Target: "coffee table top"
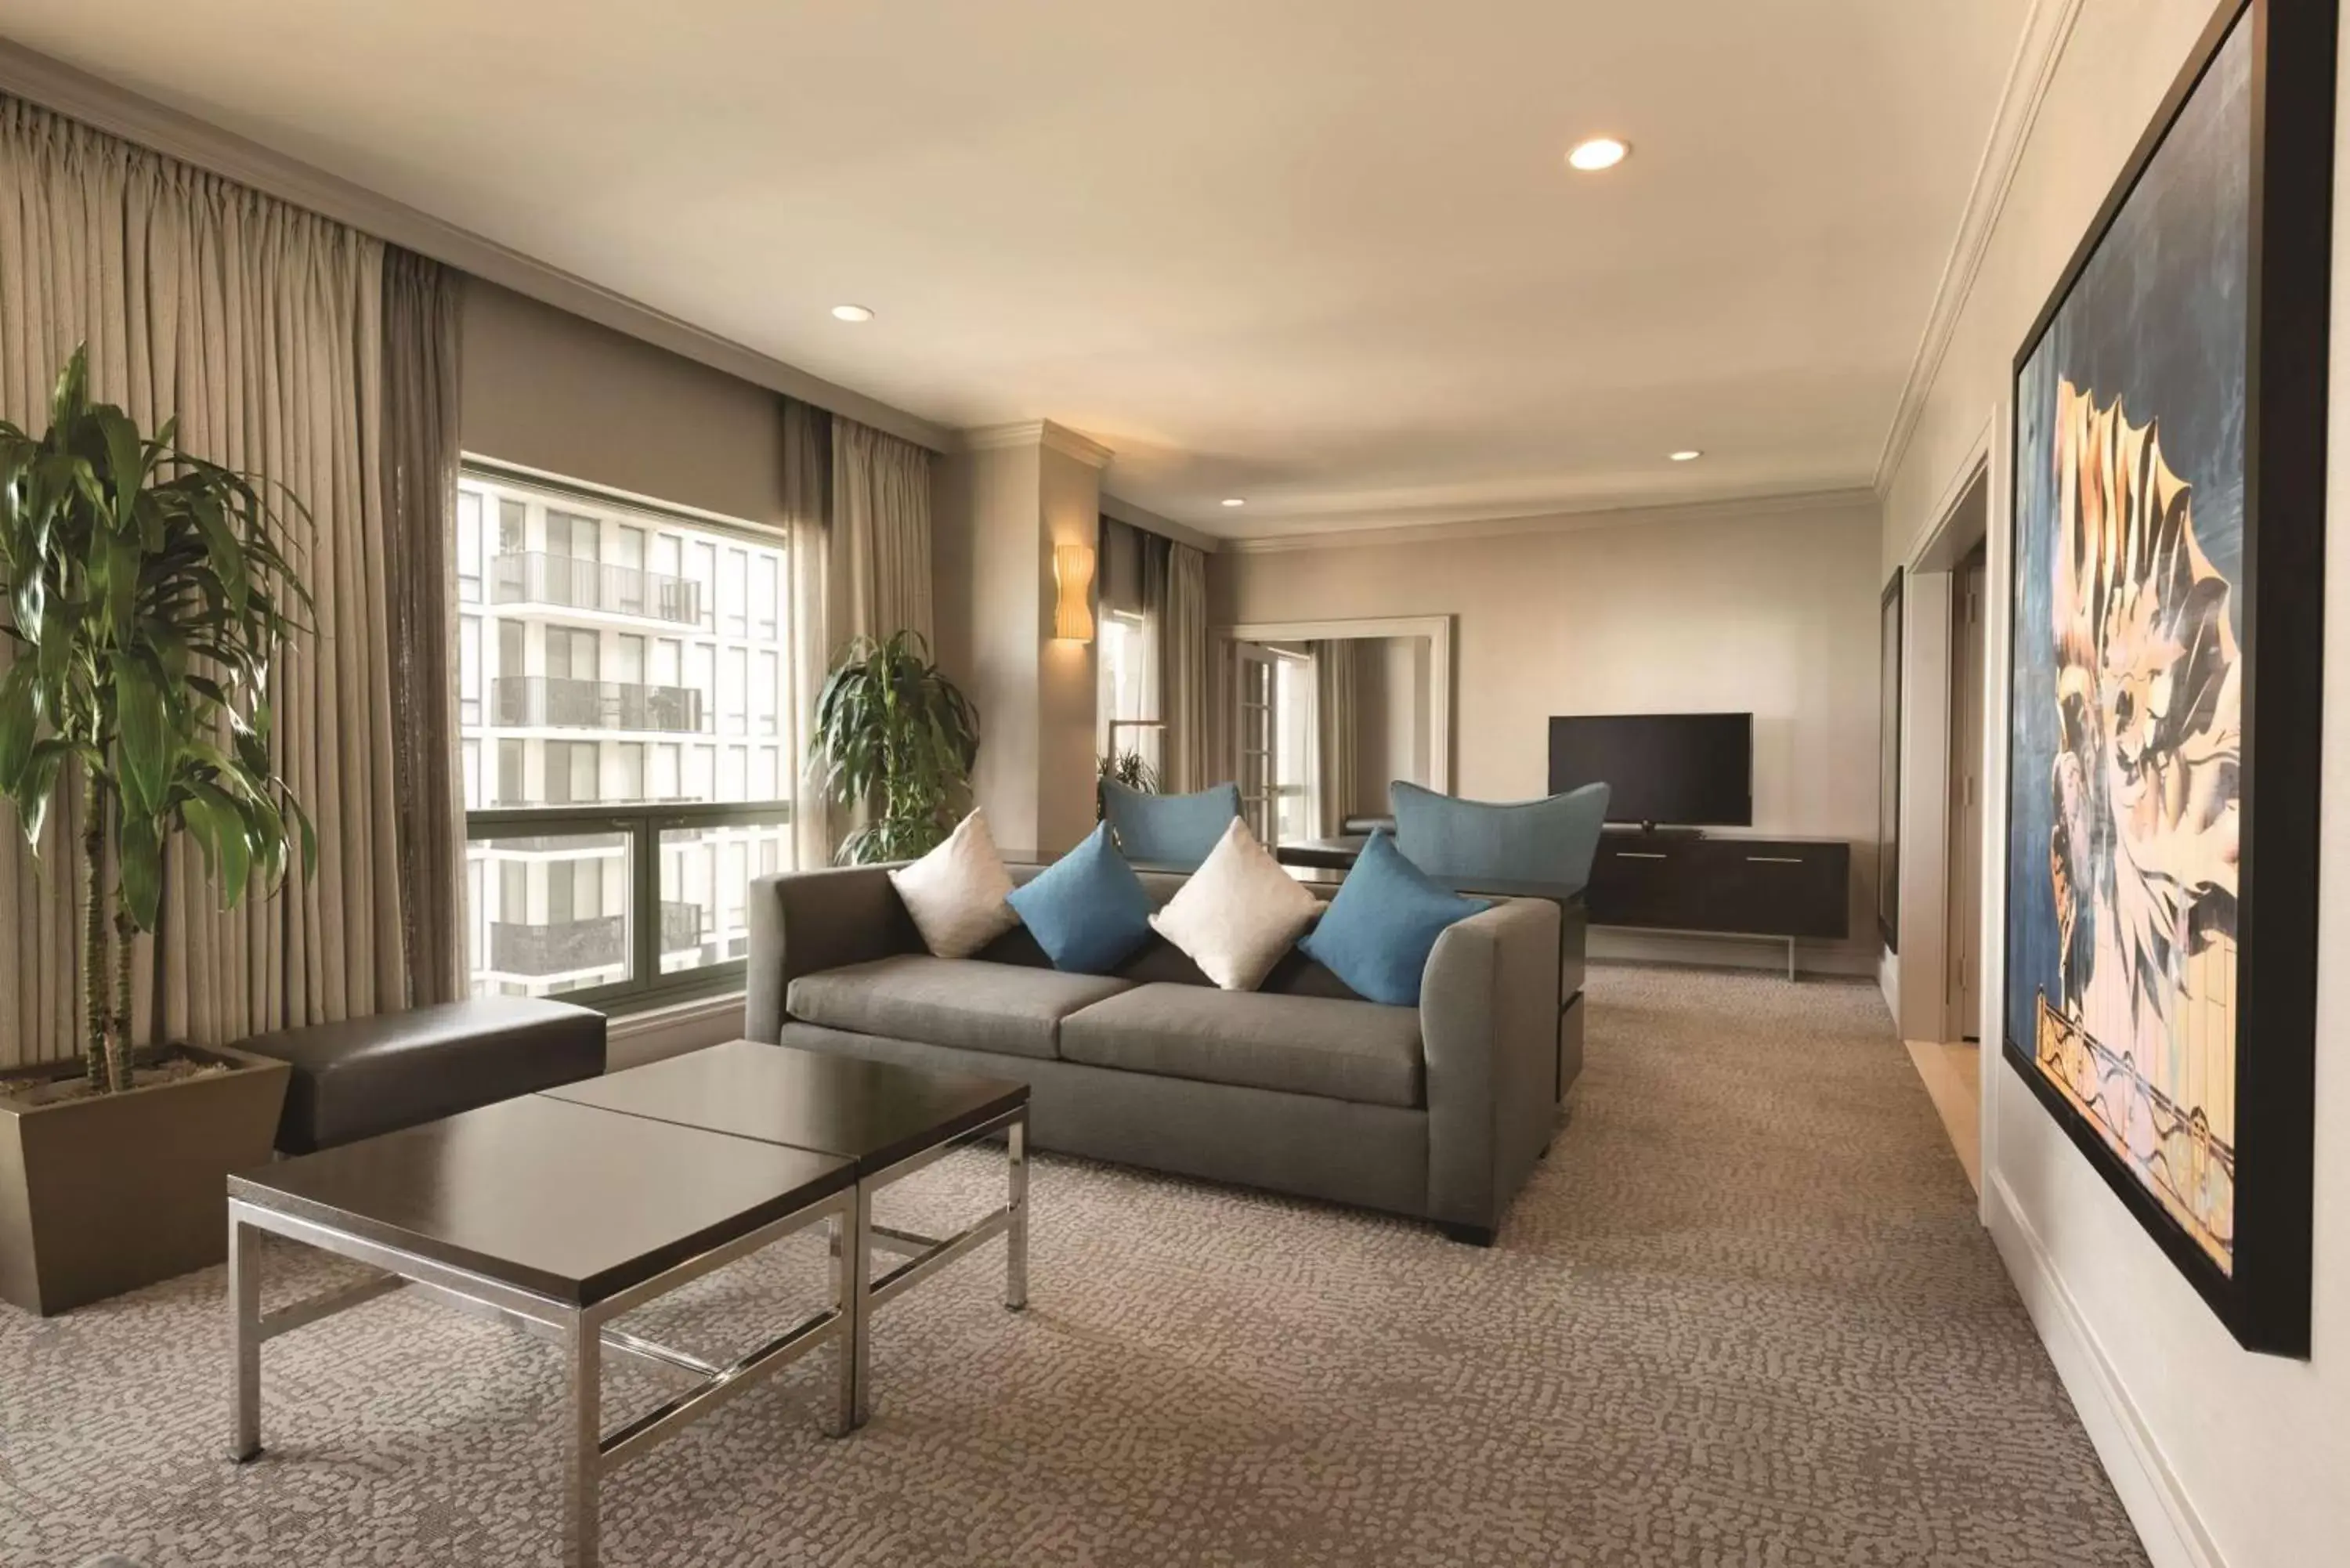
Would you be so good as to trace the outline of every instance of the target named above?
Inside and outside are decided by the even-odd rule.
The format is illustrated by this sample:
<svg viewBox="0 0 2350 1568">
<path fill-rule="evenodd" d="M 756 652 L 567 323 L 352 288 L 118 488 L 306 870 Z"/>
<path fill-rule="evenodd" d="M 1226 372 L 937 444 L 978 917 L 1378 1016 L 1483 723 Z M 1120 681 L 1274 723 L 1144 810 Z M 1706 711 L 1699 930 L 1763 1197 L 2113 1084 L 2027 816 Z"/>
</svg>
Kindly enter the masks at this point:
<svg viewBox="0 0 2350 1568">
<path fill-rule="evenodd" d="M 706 1132 L 538 1096 L 525 1096 L 420 1126 L 230 1176 L 228 1195 L 576 1305 L 593 1304 L 850 1186 L 857 1175 L 850 1162 L 822 1153 Z"/>
<path fill-rule="evenodd" d="M 752 1041 L 740 1040 L 541 1092 L 544 1096 L 771 1144 L 820 1151 L 853 1160 L 860 1175 L 868 1175 L 1005 1115 L 1026 1103 L 1030 1092 L 1024 1083 L 965 1074 L 937 1072 Z"/>
</svg>

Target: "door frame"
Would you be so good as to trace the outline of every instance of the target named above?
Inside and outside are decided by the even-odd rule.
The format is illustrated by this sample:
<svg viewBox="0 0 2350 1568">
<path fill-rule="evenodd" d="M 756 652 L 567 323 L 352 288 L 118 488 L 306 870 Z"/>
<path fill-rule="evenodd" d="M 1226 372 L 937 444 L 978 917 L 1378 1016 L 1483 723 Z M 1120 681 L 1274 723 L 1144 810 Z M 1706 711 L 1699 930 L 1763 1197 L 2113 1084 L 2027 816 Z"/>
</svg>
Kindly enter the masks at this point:
<svg viewBox="0 0 2350 1568">
<path fill-rule="evenodd" d="M 1981 821 L 1977 1034 L 1981 1042 L 1995 1041 L 2004 987 L 2004 854 L 2009 639 L 2012 586 L 2009 519 L 2012 463 L 2010 403 L 2002 395 L 1960 454 L 1928 525 L 1902 550 L 1901 562 L 1913 577 L 1936 573 L 1944 586 L 1976 542 L 1975 517 L 1980 516 L 1985 551 L 1981 739 L 1985 791 Z M 1919 1016 L 1909 1004 L 1919 1002 L 1937 1023 L 1947 1017 L 1950 983 L 1949 790 L 1953 627 L 1947 591 L 1933 596 L 1941 613 L 1912 617 L 1904 646 L 1903 774 L 1906 798 L 1918 807 L 1903 814 L 1903 840 L 1935 846 L 1930 865 L 1923 856 L 1907 856 L 1902 869 L 1902 950 L 1889 961 L 1898 978 L 1890 989 L 1898 1024 Z M 2000 1051 L 1980 1050 L 1979 1153 L 1983 1175 L 1978 1214 L 1988 1224 L 1992 1197 Z M 1910 940 L 1913 918 L 1929 929 Z M 1903 1027 L 1904 1039 L 1928 1039 Z M 1970 506 L 1979 489 L 1983 496 L 1980 509 Z"/>
</svg>

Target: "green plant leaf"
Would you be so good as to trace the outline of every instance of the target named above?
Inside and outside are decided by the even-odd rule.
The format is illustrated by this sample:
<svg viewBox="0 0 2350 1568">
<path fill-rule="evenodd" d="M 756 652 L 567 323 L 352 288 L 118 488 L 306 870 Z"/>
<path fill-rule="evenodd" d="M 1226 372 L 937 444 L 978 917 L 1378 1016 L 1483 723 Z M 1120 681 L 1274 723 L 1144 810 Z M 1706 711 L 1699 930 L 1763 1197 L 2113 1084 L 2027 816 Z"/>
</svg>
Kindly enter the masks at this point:
<svg viewBox="0 0 2350 1568">
<path fill-rule="evenodd" d="M 43 695 L 36 679 L 36 667 L 33 660 L 19 657 L 0 678 L 0 794 L 15 798 L 19 779 L 33 753 L 36 737 L 43 717 Z"/>
<path fill-rule="evenodd" d="M 86 406 L 88 373 L 86 344 L 78 344 L 67 365 L 62 369 L 54 389 L 51 403 L 51 421 L 53 426 L 66 425 L 78 418 Z"/>
<path fill-rule="evenodd" d="M 152 932 L 159 918 L 161 888 L 161 846 L 153 819 L 140 815 L 126 815 L 119 824 L 117 842 L 118 865 L 123 905 L 138 929 Z"/>
<path fill-rule="evenodd" d="M 108 472 L 107 478 L 113 493 L 112 506 L 116 527 L 120 530 L 131 523 L 137 497 L 144 483 L 147 468 L 144 446 L 133 423 L 118 409 L 109 405 L 92 410 L 92 416 L 102 434 Z"/>
<path fill-rule="evenodd" d="M 139 816 L 154 816 L 161 808 L 174 745 L 168 703 L 162 685 L 141 660 L 120 656 L 112 661 L 125 792 L 130 812 Z"/>
<path fill-rule="evenodd" d="M 8 793 L 16 801 L 21 826 L 28 846 L 37 850 L 62 764 L 73 753 L 70 745 L 53 738 L 36 745 L 21 775 Z"/>
<path fill-rule="evenodd" d="M 211 570 L 224 590 L 233 616 L 244 615 L 250 584 L 244 554 L 217 499 L 208 495 L 198 498 L 191 508 L 203 534 L 210 557 Z"/>
<path fill-rule="evenodd" d="M 192 796 L 182 806 L 192 824 L 201 816 L 208 825 L 218 857 L 217 873 L 222 884 L 222 906 L 232 909 L 244 898 L 253 865 L 254 841 L 262 835 L 245 808 L 211 784 L 199 782 L 192 786 Z"/>
</svg>

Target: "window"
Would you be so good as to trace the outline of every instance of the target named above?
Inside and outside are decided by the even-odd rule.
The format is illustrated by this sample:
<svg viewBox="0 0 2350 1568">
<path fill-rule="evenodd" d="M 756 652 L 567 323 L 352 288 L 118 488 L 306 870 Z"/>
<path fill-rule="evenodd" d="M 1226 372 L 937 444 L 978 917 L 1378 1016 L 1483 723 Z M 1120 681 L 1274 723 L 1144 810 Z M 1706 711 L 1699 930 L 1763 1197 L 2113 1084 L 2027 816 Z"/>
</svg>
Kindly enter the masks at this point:
<svg viewBox="0 0 2350 1568">
<path fill-rule="evenodd" d="M 458 505 L 456 539 L 458 597 L 461 603 L 480 603 L 483 597 L 482 560 L 482 497 L 477 493 L 460 493 Z"/>
<path fill-rule="evenodd" d="M 717 687 L 715 646 L 705 642 L 695 642 L 686 648 L 685 684 L 688 688 L 712 694 L 714 700 Z M 716 702 L 712 701 L 705 704 L 698 729 L 714 733 L 717 727 Z"/>
<path fill-rule="evenodd" d="M 613 536 L 613 561 L 618 570 L 608 575 L 612 579 L 613 599 L 611 607 L 620 614 L 644 616 L 647 603 L 645 565 L 646 532 L 642 527 L 624 524 L 616 527 Z"/>
<path fill-rule="evenodd" d="M 739 639 L 748 636 L 746 604 L 749 584 L 749 553 L 742 549 L 731 549 L 727 552 L 726 571 L 720 586 L 723 618 L 722 633 L 727 637 Z"/>
<path fill-rule="evenodd" d="M 464 615 L 460 617 L 460 729 L 476 729 L 482 724 L 482 618 L 475 615 Z"/>
<path fill-rule="evenodd" d="M 738 736 L 746 732 L 745 718 L 748 681 L 745 649 L 730 647 L 721 650 L 718 690 L 720 722 L 719 732 Z"/>
<path fill-rule="evenodd" d="M 752 637 L 760 641 L 775 641 L 781 614 L 780 556 L 762 550 L 754 556 L 752 584 Z"/>
<path fill-rule="evenodd" d="M 753 733 L 770 736 L 778 734 L 778 709 L 782 688 L 780 658 L 775 651 L 763 650 L 755 654 L 754 677 L 751 682 L 750 699 L 753 719 Z"/>
<path fill-rule="evenodd" d="M 1290 649 L 1240 644 L 1234 739 L 1243 810 L 1252 829 L 1267 846 L 1297 841 L 1315 836 L 1312 812 L 1313 676 L 1311 663 L 1304 655 Z"/>
<path fill-rule="evenodd" d="M 565 995 L 600 1006 L 740 984 L 750 877 L 794 865 L 790 755 L 801 731 L 785 696 L 790 628 L 782 541 L 751 525 L 469 464 L 460 478 L 459 576 L 470 582 L 460 623 L 460 742 L 469 820 L 469 954 L 475 994 Z M 494 552 L 481 535 L 494 517 Z"/>
<path fill-rule="evenodd" d="M 1158 697 L 1149 681 L 1151 629 L 1143 616 L 1131 612 L 1109 611 L 1098 618 L 1097 753 L 1113 760 L 1139 755 L 1152 780 L 1156 778 L 1160 760 L 1162 726 L 1158 721 Z"/>
<path fill-rule="evenodd" d="M 710 542 L 695 541 L 691 544 L 687 552 L 688 568 L 687 576 L 695 587 L 699 609 L 698 623 L 706 630 L 714 630 L 716 626 L 717 545 Z"/>
</svg>

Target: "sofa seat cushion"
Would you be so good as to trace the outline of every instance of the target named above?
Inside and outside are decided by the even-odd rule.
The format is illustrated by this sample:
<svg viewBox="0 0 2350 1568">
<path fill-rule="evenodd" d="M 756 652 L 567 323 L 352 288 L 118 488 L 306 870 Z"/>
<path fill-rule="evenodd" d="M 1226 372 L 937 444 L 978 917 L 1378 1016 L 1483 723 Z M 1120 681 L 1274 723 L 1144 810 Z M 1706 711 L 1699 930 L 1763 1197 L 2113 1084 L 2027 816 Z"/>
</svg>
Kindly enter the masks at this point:
<svg viewBox="0 0 2350 1568">
<path fill-rule="evenodd" d="M 1053 1060 L 1060 1022 L 1074 1012 L 1129 989 L 1121 979 L 921 954 L 895 956 L 800 976 L 789 985 L 785 1005 L 792 1019 L 854 1033 L 997 1054 Z"/>
<path fill-rule="evenodd" d="M 1422 1047 L 1417 1010 L 1320 997 L 1229 992 L 1183 984 L 1158 983 L 1136 987 L 1068 1015 L 1060 1025 L 1060 1054 L 1064 1060 L 1112 1068 L 1408 1108 L 1422 1104 Z"/>
</svg>

